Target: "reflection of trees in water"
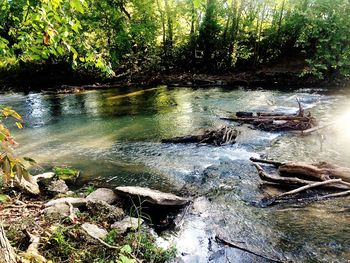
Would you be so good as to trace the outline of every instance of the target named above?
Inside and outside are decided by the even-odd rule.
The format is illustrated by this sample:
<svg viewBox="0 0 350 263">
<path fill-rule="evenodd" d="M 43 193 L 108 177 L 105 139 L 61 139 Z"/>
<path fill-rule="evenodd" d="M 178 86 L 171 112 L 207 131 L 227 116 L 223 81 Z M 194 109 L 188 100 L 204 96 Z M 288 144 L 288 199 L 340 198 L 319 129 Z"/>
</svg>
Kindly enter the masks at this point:
<svg viewBox="0 0 350 263">
<path fill-rule="evenodd" d="M 157 113 L 164 110 L 164 104 L 160 106 L 157 102 L 159 96 L 166 93 L 164 88 L 155 88 L 143 89 L 132 87 L 126 89 L 116 90 L 104 92 L 100 92 L 97 97 L 98 101 L 97 105 L 99 109 L 98 111 L 100 116 L 102 115 L 109 116 L 122 116 L 127 115 L 131 116 L 148 114 Z"/>
<path fill-rule="evenodd" d="M 61 99 L 59 96 L 55 95 L 50 95 L 46 100 L 49 106 L 50 122 L 53 123 L 57 123 L 60 119 L 62 115 L 62 110 Z"/>
</svg>

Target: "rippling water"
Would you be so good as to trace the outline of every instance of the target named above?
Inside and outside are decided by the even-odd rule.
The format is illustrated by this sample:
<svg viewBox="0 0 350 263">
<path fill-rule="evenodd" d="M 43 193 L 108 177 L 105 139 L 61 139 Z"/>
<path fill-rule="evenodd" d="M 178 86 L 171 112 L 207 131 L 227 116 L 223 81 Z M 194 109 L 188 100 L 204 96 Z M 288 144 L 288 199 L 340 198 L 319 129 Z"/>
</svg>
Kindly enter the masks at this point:
<svg viewBox="0 0 350 263">
<path fill-rule="evenodd" d="M 286 260 L 301 261 L 345 262 L 350 259 L 350 230 L 349 199 L 345 198 L 299 207 L 290 206 L 262 209 L 251 205 L 264 195 L 260 186 L 261 182 L 248 161 L 249 157 L 262 155 L 279 160 L 298 160 L 310 162 L 324 160 L 337 164 L 349 166 L 350 152 L 350 96 L 345 92 L 327 93 L 320 91 L 301 90 L 294 92 L 210 88 L 206 89 L 172 88 L 158 87 L 144 90 L 136 88 L 82 92 L 77 94 L 48 94 L 44 93 L 22 94 L 8 94 L 0 96 L 0 104 L 13 106 L 25 119 L 25 129 L 15 132 L 15 137 L 20 144 L 19 151 L 23 154 L 32 157 L 45 167 L 65 164 L 81 169 L 80 184 L 97 179 L 110 185 L 136 185 L 147 186 L 167 191 L 175 191 L 186 183 L 192 183 L 211 193 L 213 202 L 208 205 L 212 212 L 209 218 L 196 217 L 187 228 L 198 242 L 202 239 L 207 239 L 211 229 L 206 221 L 224 230 L 231 239 L 244 241 L 251 246 Z M 280 111 L 292 113 L 297 111 L 296 96 L 300 99 L 304 108 L 318 118 L 321 124 L 339 120 L 333 127 L 304 137 L 285 133 L 272 133 L 253 130 L 248 127 L 222 121 L 218 118 L 236 111 Z M 204 128 L 219 126 L 225 124 L 235 126 L 242 132 L 235 145 L 216 148 L 207 146 L 160 144 L 160 139 L 189 134 Z M 209 251 L 193 258 L 194 262 L 204 262 L 210 259 Z M 238 256 L 231 251 L 228 255 L 233 259 Z M 227 190 L 214 192 L 224 185 Z"/>
</svg>

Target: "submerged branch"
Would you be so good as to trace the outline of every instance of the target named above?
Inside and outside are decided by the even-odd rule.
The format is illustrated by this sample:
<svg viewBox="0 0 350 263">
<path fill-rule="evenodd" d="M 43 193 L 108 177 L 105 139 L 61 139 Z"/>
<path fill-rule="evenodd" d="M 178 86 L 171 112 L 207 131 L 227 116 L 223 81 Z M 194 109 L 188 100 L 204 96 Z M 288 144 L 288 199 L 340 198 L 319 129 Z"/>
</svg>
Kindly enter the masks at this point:
<svg viewBox="0 0 350 263">
<path fill-rule="evenodd" d="M 253 250 L 242 246 L 232 241 L 229 241 L 222 237 L 218 235 L 215 236 L 216 240 L 217 240 L 224 244 L 237 249 L 247 252 L 259 257 L 275 262 L 281 263 L 284 262 L 278 259 L 274 259 L 266 256 L 254 251 Z"/>
</svg>

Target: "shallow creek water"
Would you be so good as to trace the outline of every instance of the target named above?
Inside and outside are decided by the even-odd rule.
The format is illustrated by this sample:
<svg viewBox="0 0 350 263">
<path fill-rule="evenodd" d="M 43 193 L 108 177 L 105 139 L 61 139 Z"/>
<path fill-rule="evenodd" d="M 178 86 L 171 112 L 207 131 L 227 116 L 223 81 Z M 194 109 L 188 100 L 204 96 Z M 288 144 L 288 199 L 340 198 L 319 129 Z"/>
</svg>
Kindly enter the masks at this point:
<svg viewBox="0 0 350 263">
<path fill-rule="evenodd" d="M 225 237 L 270 257 L 292 262 L 348 262 L 350 258 L 350 198 L 342 198 L 315 203 L 299 205 L 292 204 L 262 208 L 255 205 L 264 195 L 264 190 L 254 168 L 249 162 L 249 157 L 262 155 L 271 159 L 304 161 L 311 162 L 325 160 L 335 164 L 350 166 L 350 91 L 327 92 L 303 89 L 291 92 L 216 88 L 201 89 L 156 87 L 144 90 L 137 88 L 91 91 L 76 94 L 22 93 L 5 94 L 0 97 L 0 104 L 13 106 L 25 119 L 25 128 L 14 133 L 20 145 L 18 149 L 21 154 L 32 157 L 44 167 L 64 164 L 81 169 L 80 185 L 92 180 L 106 183 L 112 187 L 120 185 L 139 185 L 177 193 L 184 184 L 190 184 L 211 199 L 198 198 L 194 204 L 194 208 L 188 213 L 181 229 L 168 236 L 167 241 L 177 244 L 180 258 L 186 262 L 264 262 L 269 261 L 238 250 L 226 248 L 215 242 L 214 237 L 219 232 L 224 233 Z M 300 98 L 302 105 L 323 123 L 340 120 L 332 129 L 323 130 L 310 136 L 301 137 L 295 134 L 262 132 L 220 120 L 219 116 L 226 116 L 235 111 L 280 111 L 292 113 L 298 111 L 296 97 Z M 204 128 L 219 126 L 224 124 L 236 126 L 241 132 L 235 145 L 219 147 L 188 145 L 160 144 L 160 139 L 189 134 Z"/>
</svg>

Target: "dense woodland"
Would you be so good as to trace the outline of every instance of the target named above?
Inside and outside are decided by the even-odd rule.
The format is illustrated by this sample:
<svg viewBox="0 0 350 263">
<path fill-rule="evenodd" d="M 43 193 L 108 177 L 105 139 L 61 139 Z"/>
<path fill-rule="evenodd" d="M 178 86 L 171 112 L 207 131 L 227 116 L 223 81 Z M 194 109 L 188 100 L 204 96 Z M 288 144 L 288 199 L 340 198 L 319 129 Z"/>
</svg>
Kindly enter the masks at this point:
<svg viewBox="0 0 350 263">
<path fill-rule="evenodd" d="M 52 65 L 63 65 L 76 71 L 87 72 L 106 77 L 115 77 L 148 72 L 161 72 L 184 71 L 214 73 L 255 70 L 263 66 L 268 66 L 284 59 L 287 63 L 294 59 L 301 59 L 304 63 L 300 75 L 310 75 L 320 78 L 332 76 L 347 77 L 350 71 L 350 1 L 345 0 L 115 0 L 0 0 L 0 67 L 3 72 L 16 70 L 26 67 L 46 67 Z"/>
</svg>

